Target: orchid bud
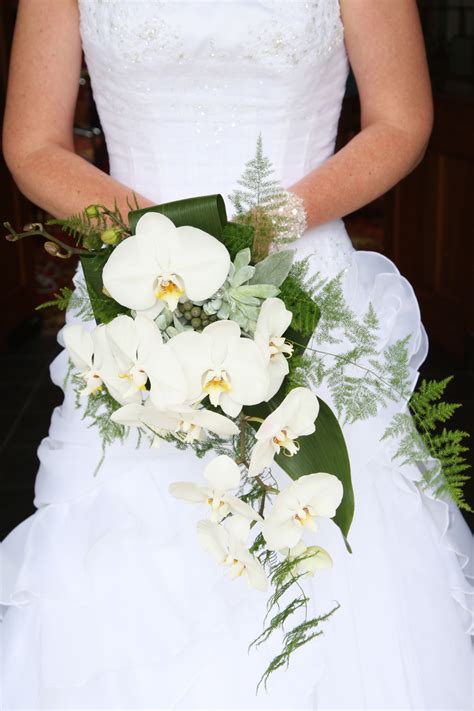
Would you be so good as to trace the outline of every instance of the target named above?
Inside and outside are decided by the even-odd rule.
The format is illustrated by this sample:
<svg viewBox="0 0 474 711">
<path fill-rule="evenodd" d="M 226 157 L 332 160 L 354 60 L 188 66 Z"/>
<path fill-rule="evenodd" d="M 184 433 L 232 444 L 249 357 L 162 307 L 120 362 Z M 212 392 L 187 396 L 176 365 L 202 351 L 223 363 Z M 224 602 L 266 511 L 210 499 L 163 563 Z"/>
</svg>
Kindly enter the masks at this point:
<svg viewBox="0 0 474 711">
<path fill-rule="evenodd" d="M 108 228 L 101 233 L 100 238 L 103 243 L 109 245 L 116 245 L 120 240 L 120 236 L 121 234 L 119 230 L 115 228 Z"/>
<path fill-rule="evenodd" d="M 43 245 L 46 252 L 52 256 L 57 256 L 60 251 L 60 247 L 56 244 L 54 242 L 48 241 Z"/>
<path fill-rule="evenodd" d="M 99 213 L 98 206 L 94 204 L 92 204 L 85 208 L 85 212 L 89 218 L 95 218 L 99 217 Z"/>
</svg>

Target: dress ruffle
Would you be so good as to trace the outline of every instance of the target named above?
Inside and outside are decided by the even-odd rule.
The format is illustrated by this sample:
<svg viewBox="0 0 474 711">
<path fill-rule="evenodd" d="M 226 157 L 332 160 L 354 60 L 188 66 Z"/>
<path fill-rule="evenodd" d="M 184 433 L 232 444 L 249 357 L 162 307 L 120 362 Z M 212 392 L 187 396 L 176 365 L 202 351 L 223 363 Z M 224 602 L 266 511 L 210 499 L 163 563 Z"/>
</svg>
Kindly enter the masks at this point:
<svg viewBox="0 0 474 711">
<path fill-rule="evenodd" d="M 467 634 L 473 633 L 471 537 L 457 507 L 418 488 L 421 472 L 415 467 L 401 467 L 393 459 L 393 445 L 379 441 L 393 414 L 406 408 L 406 402 L 392 403 L 375 417 L 344 428 L 352 464 L 357 509 L 351 536 L 353 555 L 349 555 L 333 522 L 324 522 L 318 540 L 334 557 L 334 570 L 321 572 L 309 585 L 312 612 L 328 612 L 337 600 L 342 606 L 325 626 L 325 635 L 296 653 L 288 672 L 279 671 L 269 683 L 269 694 L 254 695 L 255 685 L 268 660 L 279 650 L 280 638 L 248 657 L 247 646 L 261 630 L 267 596 L 247 588 L 241 581 L 230 583 L 196 542 L 195 525 L 202 512 L 168 495 L 168 484 L 177 480 L 200 480 L 204 463 L 190 451 L 179 451 L 170 444 L 152 450 L 132 434 L 124 445 L 112 445 L 96 476 L 92 475 L 101 456 L 97 435 L 75 408 L 69 385 L 62 406 L 54 411 L 49 436 L 42 441 L 38 453 L 41 463 L 36 483 L 36 511 L 3 541 L 1 606 L 8 610 L 2 626 L 7 653 L 4 662 L 6 708 L 298 708 L 440 708 L 457 693 L 460 708 L 468 708 Z M 413 289 L 388 258 L 362 251 L 348 256 L 343 279 L 344 291 L 353 311 L 363 315 L 371 301 L 381 322 L 380 347 L 387 347 L 407 335 L 413 388 L 428 347 Z M 53 381 L 62 384 L 67 370 L 66 356 L 63 351 L 50 366 Z M 442 683 L 441 667 L 448 654 L 456 677 Z M 318 271 L 317 260 L 304 252 L 304 242 L 299 254 L 309 257 L 312 271 Z M 330 392 L 323 386 L 317 393 L 331 405 Z M 401 666 L 399 674 L 386 674 L 389 666 Z M 339 669 L 344 669 L 345 679 L 338 679 Z M 345 347 L 326 344 L 328 350 Z"/>
</svg>

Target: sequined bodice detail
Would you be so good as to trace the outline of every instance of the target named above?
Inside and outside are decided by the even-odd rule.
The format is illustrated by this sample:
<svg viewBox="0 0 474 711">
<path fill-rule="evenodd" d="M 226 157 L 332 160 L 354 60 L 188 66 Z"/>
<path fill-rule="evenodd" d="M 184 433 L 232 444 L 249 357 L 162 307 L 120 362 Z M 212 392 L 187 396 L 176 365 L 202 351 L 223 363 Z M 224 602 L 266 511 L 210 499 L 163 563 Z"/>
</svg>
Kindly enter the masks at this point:
<svg viewBox="0 0 474 711">
<path fill-rule="evenodd" d="M 287 188 L 332 155 L 348 67 L 338 0 L 79 0 L 81 38 L 94 96 L 107 142 L 112 176 L 154 201 L 161 202 L 193 195 L 221 192 L 232 217 L 232 206 L 228 200 L 246 163 L 254 154 L 258 133 L 262 134 L 264 152 L 272 160 L 276 178 Z"/>
</svg>

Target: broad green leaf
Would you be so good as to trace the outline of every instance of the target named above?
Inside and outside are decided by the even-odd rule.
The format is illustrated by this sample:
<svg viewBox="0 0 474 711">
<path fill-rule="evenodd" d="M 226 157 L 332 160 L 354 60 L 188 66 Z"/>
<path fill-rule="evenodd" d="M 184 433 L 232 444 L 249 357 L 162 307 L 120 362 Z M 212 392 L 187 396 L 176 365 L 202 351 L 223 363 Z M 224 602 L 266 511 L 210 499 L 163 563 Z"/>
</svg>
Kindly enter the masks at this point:
<svg viewBox="0 0 474 711">
<path fill-rule="evenodd" d="M 103 287 L 102 274 L 103 268 L 111 253 L 111 248 L 107 247 L 89 255 L 81 255 L 80 259 L 94 316 L 97 323 L 107 323 L 120 314 L 129 314 L 130 310 L 120 304 L 110 297 L 103 293 Z"/>
</svg>

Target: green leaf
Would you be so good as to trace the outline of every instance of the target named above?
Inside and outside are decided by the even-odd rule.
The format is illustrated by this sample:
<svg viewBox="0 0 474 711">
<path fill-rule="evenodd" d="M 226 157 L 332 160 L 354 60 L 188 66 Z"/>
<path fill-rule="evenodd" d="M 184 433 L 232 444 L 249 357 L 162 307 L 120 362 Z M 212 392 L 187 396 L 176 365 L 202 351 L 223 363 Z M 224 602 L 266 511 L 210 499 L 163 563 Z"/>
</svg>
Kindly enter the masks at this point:
<svg viewBox="0 0 474 711">
<path fill-rule="evenodd" d="M 235 259 L 236 255 L 244 248 L 251 248 L 253 244 L 254 230 L 251 225 L 241 224 L 234 222 L 229 222 L 223 226 L 223 232 L 221 240 L 228 250 L 232 260 Z"/>
<path fill-rule="evenodd" d="M 255 272 L 249 284 L 272 284 L 279 287 L 285 280 L 288 276 L 293 262 L 294 252 L 290 250 L 284 250 L 270 255 L 255 265 Z"/>
<path fill-rule="evenodd" d="M 128 217 L 131 233 L 135 233 L 136 225 L 140 217 L 147 212 L 151 211 L 163 214 L 170 219 L 177 227 L 190 225 L 206 232 L 222 241 L 223 229 L 227 222 L 226 210 L 224 200 L 220 194 L 213 194 L 188 198 L 129 212 Z"/>
<path fill-rule="evenodd" d="M 291 326 L 293 333 L 290 337 L 297 341 L 306 343 L 309 338 L 314 332 L 319 321 L 321 314 L 320 308 L 310 295 L 300 284 L 296 279 L 290 276 L 282 283 L 280 291 L 280 298 L 284 301 L 286 308 L 292 312 L 293 316 Z M 302 341 L 302 336 L 306 337 L 306 341 Z"/>
<path fill-rule="evenodd" d="M 130 314 L 130 310 L 120 304 L 110 297 L 103 293 L 103 287 L 102 274 L 103 268 L 111 253 L 112 249 L 107 247 L 94 254 L 88 255 L 81 255 L 80 259 L 94 316 L 97 323 L 107 323 L 120 314 Z"/>
</svg>

